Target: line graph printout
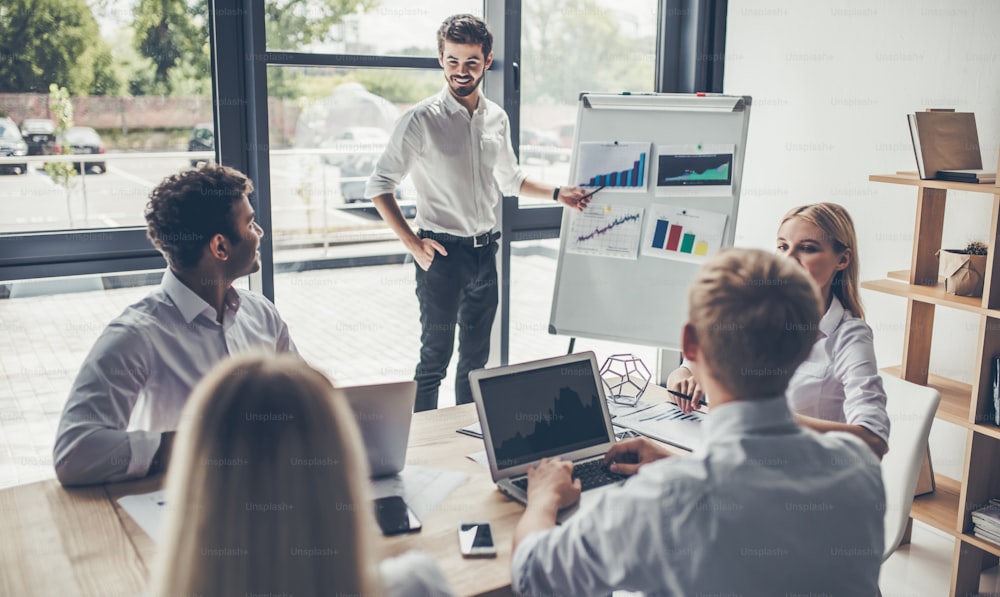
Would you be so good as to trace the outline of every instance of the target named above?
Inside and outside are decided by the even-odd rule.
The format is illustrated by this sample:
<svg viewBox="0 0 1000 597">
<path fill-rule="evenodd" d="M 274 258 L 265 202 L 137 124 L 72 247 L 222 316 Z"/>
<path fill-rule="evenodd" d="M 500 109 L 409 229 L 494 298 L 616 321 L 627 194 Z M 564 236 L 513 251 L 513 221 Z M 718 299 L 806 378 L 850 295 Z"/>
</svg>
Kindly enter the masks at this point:
<svg viewBox="0 0 1000 597">
<path fill-rule="evenodd" d="M 651 206 L 641 251 L 642 255 L 698 263 L 715 254 L 721 247 L 728 214 L 657 204 Z"/>
<path fill-rule="evenodd" d="M 587 188 L 591 188 L 603 186 L 625 191 L 645 191 L 647 182 L 646 177 L 651 146 L 650 142 L 584 142 L 579 144 L 578 161 L 575 179 L 578 185 Z"/>
<path fill-rule="evenodd" d="M 583 212 L 572 211 L 566 246 L 566 253 L 636 260 L 642 230 L 641 225 L 644 209 L 630 206 L 601 204 L 591 203 Z"/>
</svg>

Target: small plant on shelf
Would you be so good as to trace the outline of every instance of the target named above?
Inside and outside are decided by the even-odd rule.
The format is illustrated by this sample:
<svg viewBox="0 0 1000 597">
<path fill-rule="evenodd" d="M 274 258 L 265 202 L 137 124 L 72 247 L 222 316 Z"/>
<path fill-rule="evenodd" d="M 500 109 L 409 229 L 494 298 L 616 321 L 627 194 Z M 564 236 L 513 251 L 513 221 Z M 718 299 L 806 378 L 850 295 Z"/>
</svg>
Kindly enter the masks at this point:
<svg viewBox="0 0 1000 597">
<path fill-rule="evenodd" d="M 964 249 L 939 250 L 939 274 L 945 278 L 945 289 L 947 293 L 960 296 L 979 297 L 983 293 L 988 245 L 979 241 L 970 241 Z"/>
<path fill-rule="evenodd" d="M 984 256 L 988 254 L 988 247 L 986 244 L 979 241 L 971 241 L 967 246 L 964 253 L 970 255 L 980 255 Z"/>
</svg>

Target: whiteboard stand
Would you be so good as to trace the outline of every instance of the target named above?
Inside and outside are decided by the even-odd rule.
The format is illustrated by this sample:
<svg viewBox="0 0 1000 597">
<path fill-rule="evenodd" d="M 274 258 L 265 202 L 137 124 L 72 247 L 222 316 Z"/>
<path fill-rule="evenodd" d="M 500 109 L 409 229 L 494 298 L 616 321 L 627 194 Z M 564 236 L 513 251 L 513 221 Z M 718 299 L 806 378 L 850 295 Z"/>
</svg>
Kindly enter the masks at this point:
<svg viewBox="0 0 1000 597">
<path fill-rule="evenodd" d="M 582 145 L 586 167 L 592 168 L 594 152 L 618 142 L 634 151 L 646 142 L 648 154 L 635 160 L 636 170 L 612 173 L 612 183 L 595 195 L 589 209 L 604 209 L 605 214 L 619 214 L 603 230 L 614 224 L 625 238 L 625 229 L 639 221 L 639 248 L 631 258 L 609 257 L 597 250 L 594 254 L 581 253 L 582 242 L 591 240 L 601 229 L 582 235 L 581 219 L 566 208 L 563 212 L 557 268 L 549 324 L 549 333 L 619 341 L 680 351 L 680 333 L 687 315 L 686 292 L 704 257 L 694 254 L 695 234 L 686 234 L 683 243 L 676 251 L 686 250 L 692 253 L 664 258 L 651 249 L 664 240 L 653 238 L 651 225 L 659 226 L 661 220 L 650 220 L 650 214 L 685 210 L 710 216 L 703 221 L 725 222 L 720 236 L 707 244 L 712 252 L 732 245 L 735 235 L 751 102 L 751 97 L 713 94 L 630 94 L 586 93 L 580 94 L 569 184 L 591 183 L 594 188 L 607 178 L 579 179 L 591 171 L 579 172 Z M 678 159 L 691 156 L 671 155 L 672 147 L 731 147 L 725 171 L 730 178 L 725 187 L 706 170 L 703 175 L 687 174 L 677 179 L 665 176 Z M 642 162 L 644 188 L 619 188 L 640 178 L 634 173 Z M 677 361 L 670 356 L 658 355 L 658 370 Z M 664 161 L 664 180 L 658 179 L 661 157 Z"/>
</svg>

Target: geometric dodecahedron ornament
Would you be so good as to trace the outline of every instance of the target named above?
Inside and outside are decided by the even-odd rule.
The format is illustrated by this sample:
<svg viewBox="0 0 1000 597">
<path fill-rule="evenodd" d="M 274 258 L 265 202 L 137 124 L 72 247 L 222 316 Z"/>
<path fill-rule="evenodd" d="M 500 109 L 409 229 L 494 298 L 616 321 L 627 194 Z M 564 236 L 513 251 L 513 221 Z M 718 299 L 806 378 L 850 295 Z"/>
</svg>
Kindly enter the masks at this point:
<svg viewBox="0 0 1000 597">
<path fill-rule="evenodd" d="M 639 401 L 651 378 L 649 370 L 640 358 L 632 354 L 616 354 L 607 358 L 601 368 L 600 373 L 609 398 L 617 403 L 629 406 L 633 406 Z"/>
</svg>

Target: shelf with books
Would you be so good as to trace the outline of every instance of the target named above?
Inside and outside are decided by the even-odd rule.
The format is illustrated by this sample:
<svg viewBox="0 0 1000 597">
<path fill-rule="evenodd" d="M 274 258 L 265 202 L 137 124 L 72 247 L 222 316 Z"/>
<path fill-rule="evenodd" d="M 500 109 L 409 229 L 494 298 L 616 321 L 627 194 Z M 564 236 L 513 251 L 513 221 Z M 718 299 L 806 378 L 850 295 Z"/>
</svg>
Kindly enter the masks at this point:
<svg viewBox="0 0 1000 597">
<path fill-rule="evenodd" d="M 995 556 L 1000 556 L 1000 545 L 978 537 L 970 533 L 962 533 L 959 537 L 961 540 Z"/>
<path fill-rule="evenodd" d="M 918 179 L 916 172 L 870 175 L 871 181 L 916 187 L 915 221 L 911 262 L 908 270 L 888 272 L 885 279 L 862 282 L 861 288 L 907 299 L 902 365 L 887 368 L 888 372 L 913 382 L 935 387 L 941 394 L 942 400 L 935 417 L 966 428 L 965 460 L 961 481 L 934 474 L 936 491 L 914 498 L 911 517 L 958 538 L 952 569 L 952 595 L 974 594 L 978 589 L 980 574 L 984 567 L 996 565 L 1000 547 L 973 535 L 971 511 L 994 498 L 1000 498 L 1000 428 L 985 423 L 993 401 L 993 358 L 1000 354 L 1000 262 L 994 249 L 1000 245 L 1000 185 Z M 962 297 L 947 293 L 939 275 L 938 252 L 942 249 L 947 191 L 965 191 L 992 195 L 992 213 L 983 293 L 983 297 Z M 971 385 L 944 377 L 929 374 L 935 311 L 938 306 L 975 314 L 979 319 Z M 921 475 L 930 475 L 926 461 Z"/>
<path fill-rule="evenodd" d="M 1000 195 L 1000 185 L 994 184 L 982 184 L 946 181 L 942 180 L 923 180 L 919 178 L 916 172 L 898 172 L 894 174 L 876 175 L 869 175 L 869 181 L 916 186 L 931 189 L 965 191 Z"/>
</svg>

